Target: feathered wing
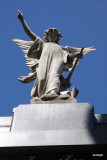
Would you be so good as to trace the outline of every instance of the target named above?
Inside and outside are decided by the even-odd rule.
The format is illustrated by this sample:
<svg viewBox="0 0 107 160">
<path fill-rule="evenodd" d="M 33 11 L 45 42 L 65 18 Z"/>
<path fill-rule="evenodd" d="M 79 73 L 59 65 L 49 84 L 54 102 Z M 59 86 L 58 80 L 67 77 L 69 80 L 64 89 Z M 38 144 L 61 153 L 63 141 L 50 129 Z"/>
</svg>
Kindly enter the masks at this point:
<svg viewBox="0 0 107 160">
<path fill-rule="evenodd" d="M 76 54 L 81 52 L 81 48 L 77 48 L 66 46 L 61 48 L 65 50 L 70 54 Z M 75 63 L 77 58 L 74 58 L 72 63 L 70 64 L 65 65 L 65 71 L 71 71 Z M 88 48 L 84 48 L 82 54 L 84 55 L 88 53 L 96 50 L 96 48 L 94 47 L 86 47 Z M 79 63 L 78 61 L 77 66 Z"/>
<path fill-rule="evenodd" d="M 38 68 L 39 60 L 33 58 L 29 58 L 27 55 L 28 52 L 33 43 L 33 41 L 26 41 L 15 38 L 16 39 L 11 40 L 18 45 L 18 46 L 22 48 L 22 50 L 25 54 L 24 55 L 26 60 L 26 64 L 29 68 L 31 71 L 28 75 L 29 76 L 22 76 L 18 77 L 19 81 L 21 81 L 23 83 L 28 83 L 35 79 L 36 79 L 36 74 L 37 76 L 36 71 L 37 66 Z"/>
<path fill-rule="evenodd" d="M 23 52 L 26 53 L 27 53 L 30 47 L 32 46 L 33 42 L 34 41 L 26 41 L 15 38 L 12 40 L 12 41 L 18 45 L 19 45 L 19 47 L 23 48 Z"/>
<path fill-rule="evenodd" d="M 38 60 L 33 58 L 29 58 L 27 55 L 28 51 L 32 45 L 33 43 L 33 41 L 26 41 L 15 38 L 16 39 L 11 40 L 18 45 L 18 46 L 22 48 L 22 50 L 25 54 L 26 61 L 26 65 L 28 66 L 30 70 L 34 70 L 32 69 L 36 66 L 38 66 Z"/>
</svg>

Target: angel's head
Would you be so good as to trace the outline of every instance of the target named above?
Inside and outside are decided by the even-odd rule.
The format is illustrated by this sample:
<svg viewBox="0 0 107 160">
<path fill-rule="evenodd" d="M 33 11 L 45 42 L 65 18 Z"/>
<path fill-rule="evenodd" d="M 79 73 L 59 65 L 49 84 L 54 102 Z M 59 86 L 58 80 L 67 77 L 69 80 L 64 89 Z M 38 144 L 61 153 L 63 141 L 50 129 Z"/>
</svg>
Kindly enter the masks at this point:
<svg viewBox="0 0 107 160">
<path fill-rule="evenodd" d="M 49 29 L 44 31 L 44 40 L 46 40 L 48 42 L 53 42 L 58 43 L 58 42 L 61 38 L 62 37 L 63 37 L 61 33 L 55 28 L 49 28 Z"/>
</svg>

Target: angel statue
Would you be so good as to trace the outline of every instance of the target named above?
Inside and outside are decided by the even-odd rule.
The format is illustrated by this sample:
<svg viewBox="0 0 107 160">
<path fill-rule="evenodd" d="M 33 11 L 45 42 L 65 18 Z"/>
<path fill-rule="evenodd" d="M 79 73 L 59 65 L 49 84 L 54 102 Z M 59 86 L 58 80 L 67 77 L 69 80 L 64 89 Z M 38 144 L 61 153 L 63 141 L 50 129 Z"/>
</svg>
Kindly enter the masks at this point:
<svg viewBox="0 0 107 160">
<path fill-rule="evenodd" d="M 30 37 L 31 41 L 26 41 L 14 38 L 13 41 L 21 47 L 23 48 L 23 52 L 25 53 L 26 63 L 27 65 L 30 69 L 30 73 L 26 76 L 21 76 L 17 79 L 23 83 L 28 83 L 34 80 L 35 80 L 34 86 L 33 87 L 31 91 L 31 97 L 36 101 L 42 101 L 59 100 L 59 99 L 63 100 L 72 98 L 76 97 L 78 90 L 79 89 L 73 88 L 73 90 L 68 92 L 67 88 L 69 88 L 71 84 L 70 83 L 70 79 L 73 72 L 77 64 L 79 59 L 83 57 L 84 54 L 97 50 L 96 49 L 95 47 L 81 48 L 77 48 L 65 46 L 65 47 L 59 45 L 59 40 L 63 37 L 61 33 L 55 28 L 48 28 L 50 29 L 44 31 L 44 36 L 43 40 L 31 31 L 26 22 L 21 11 L 18 11 L 18 18 L 20 21 L 26 34 Z M 62 74 L 64 70 L 70 72 L 67 78 L 64 78 Z"/>
</svg>

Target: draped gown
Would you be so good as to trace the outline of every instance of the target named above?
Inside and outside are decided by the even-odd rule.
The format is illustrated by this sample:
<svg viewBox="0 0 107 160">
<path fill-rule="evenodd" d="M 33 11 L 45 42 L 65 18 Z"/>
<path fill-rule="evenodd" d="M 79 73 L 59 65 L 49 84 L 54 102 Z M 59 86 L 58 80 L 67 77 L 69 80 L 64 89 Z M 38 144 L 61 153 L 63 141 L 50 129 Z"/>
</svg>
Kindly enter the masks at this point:
<svg viewBox="0 0 107 160">
<path fill-rule="evenodd" d="M 39 62 L 39 67 L 37 69 L 37 81 L 35 83 L 31 93 L 31 96 L 36 97 L 40 97 L 45 94 L 47 94 L 53 90 L 57 91 L 56 92 L 56 93 L 60 91 L 60 82 L 59 78 L 64 69 L 64 65 L 67 61 L 68 52 L 62 49 L 61 46 L 53 42 L 47 42 L 49 43 L 44 43 L 42 47 L 42 51 Z"/>
</svg>

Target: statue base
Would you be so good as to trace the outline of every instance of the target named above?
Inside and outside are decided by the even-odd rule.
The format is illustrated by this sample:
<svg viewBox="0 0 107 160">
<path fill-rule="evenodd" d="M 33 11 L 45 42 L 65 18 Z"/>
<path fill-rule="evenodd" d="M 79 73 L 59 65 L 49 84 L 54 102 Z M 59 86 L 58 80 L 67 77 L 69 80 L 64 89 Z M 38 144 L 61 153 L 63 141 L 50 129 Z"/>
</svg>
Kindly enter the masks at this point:
<svg viewBox="0 0 107 160">
<path fill-rule="evenodd" d="M 66 103 L 77 103 L 77 100 L 75 98 L 71 97 L 70 98 L 66 100 L 58 99 L 54 99 L 50 101 L 44 101 L 40 99 L 38 99 L 34 97 L 33 97 L 30 102 L 32 104 L 53 104 Z"/>
<path fill-rule="evenodd" d="M 12 118 L 10 117 L 0 117 L 0 155 L 1 159 L 10 157 L 11 160 L 15 159 L 18 160 L 28 159 L 30 160 L 37 159 L 41 160 L 50 159 L 55 160 L 62 159 L 64 160 L 70 157 L 67 156 L 72 156 L 76 159 L 80 158 L 84 158 L 83 155 L 85 155 L 87 160 L 87 154 L 90 160 L 94 153 L 101 153 L 100 156 L 103 156 L 104 152 L 106 153 L 107 147 L 107 115 L 94 115 L 94 108 L 87 103 L 71 103 L 67 100 L 59 103 L 51 103 L 45 102 L 45 104 L 42 104 L 43 102 L 36 104 L 19 105 L 19 106 L 13 109 L 13 114 Z"/>
<path fill-rule="evenodd" d="M 10 128 L 10 131 L 3 131 L 3 134 L 0 133 L 1 140 L 0 141 L 0 146 L 38 146 L 69 145 L 76 145 L 97 144 L 106 144 L 107 142 L 107 125 L 103 126 L 100 127 L 99 122 L 97 123 L 94 113 L 94 108 L 87 103 L 70 103 L 70 101 L 63 101 L 64 103 L 60 102 L 60 103 L 51 103 L 46 102 L 45 104 L 39 103 L 41 104 L 34 104 L 20 105 L 17 107 L 13 109 L 13 115 Z M 104 124 L 107 122 L 105 118 L 104 119 Z M 4 130 L 4 128 L 1 129 Z"/>
</svg>

